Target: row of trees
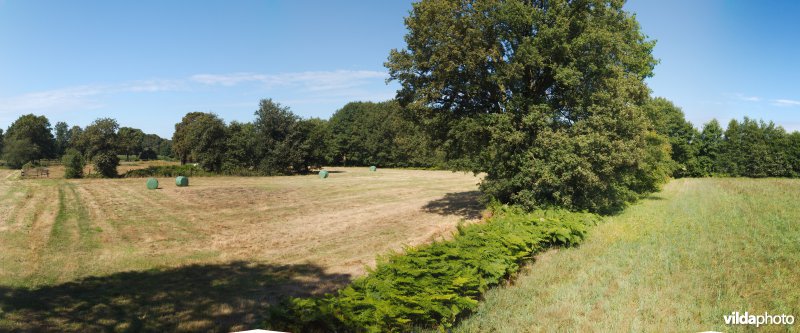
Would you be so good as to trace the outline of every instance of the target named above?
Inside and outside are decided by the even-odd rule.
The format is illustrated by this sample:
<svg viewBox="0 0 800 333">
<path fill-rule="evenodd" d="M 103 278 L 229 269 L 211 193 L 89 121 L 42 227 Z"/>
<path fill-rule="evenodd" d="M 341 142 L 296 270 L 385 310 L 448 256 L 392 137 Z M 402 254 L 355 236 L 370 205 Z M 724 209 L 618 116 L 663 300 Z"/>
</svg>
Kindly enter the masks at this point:
<svg viewBox="0 0 800 333">
<path fill-rule="evenodd" d="M 129 156 L 135 155 L 145 159 L 156 159 L 158 154 L 171 155 L 171 142 L 153 134 L 146 134 L 138 129 L 120 126 L 114 119 L 106 118 L 98 119 L 84 128 L 77 126 L 70 127 L 64 122 L 58 122 L 53 129 L 47 117 L 28 114 L 20 117 L 10 125 L 5 134 L 0 130 L 0 150 L 7 165 L 13 168 L 19 168 L 28 163 L 33 163 L 45 159 L 59 159 L 66 155 L 65 161 L 69 160 L 68 164 L 77 167 L 87 161 L 94 163 L 95 169 L 103 176 L 116 176 L 116 167 L 119 163 L 118 154 Z M 77 177 L 82 171 L 75 170 Z"/>
<path fill-rule="evenodd" d="M 269 99 L 261 100 L 253 122 L 245 123 L 235 121 L 227 124 L 214 113 L 190 112 L 176 125 L 173 140 L 173 152 L 184 163 L 197 163 L 207 171 L 231 174 L 250 174 L 269 175 L 299 173 L 307 172 L 311 168 L 334 164 L 341 165 L 378 165 L 390 167 L 403 166 L 434 166 L 441 161 L 424 131 L 402 115 L 403 109 L 394 101 L 380 103 L 364 102 L 352 102 L 340 109 L 328 120 L 315 118 L 303 119 L 294 114 L 290 109 Z"/>
<path fill-rule="evenodd" d="M 432 148 L 437 145 L 414 114 L 393 101 L 378 103 L 353 101 L 334 113 L 330 120 L 298 118 L 288 108 L 269 100 L 262 100 L 253 123 L 232 122 L 228 124 L 214 114 L 198 112 L 189 113 L 176 125 L 174 153 L 183 162 L 196 162 L 209 171 L 233 174 L 286 174 L 306 171 L 310 168 L 325 165 L 379 165 L 389 167 L 420 167 L 443 166 L 446 158 L 444 150 Z M 655 98 L 646 102 L 642 108 L 649 121 L 648 128 L 661 137 L 650 135 L 651 154 L 670 156 L 658 167 L 670 171 L 673 177 L 732 176 L 765 177 L 800 177 L 800 132 L 789 133 L 773 123 L 746 118 L 742 121 L 732 120 L 724 130 L 715 119 L 699 130 L 686 120 L 680 108 L 664 98 Z M 76 166 L 82 161 L 93 161 L 101 174 L 112 176 L 118 163 L 116 155 L 137 156 L 142 159 L 156 159 L 159 155 L 172 156 L 173 142 L 134 128 L 120 127 L 114 119 L 101 118 L 85 128 L 60 122 L 51 130 L 48 119 L 44 116 L 24 115 L 12 124 L 5 133 L 0 129 L 0 148 L 9 166 L 19 167 L 30 161 L 68 155 L 65 164 Z M 462 156 L 450 156 L 449 163 L 456 168 L 466 166 Z M 665 151 L 664 137 L 670 149 Z M 494 157 L 503 152 L 494 151 Z"/>
<path fill-rule="evenodd" d="M 708 122 L 699 130 L 686 120 L 680 108 L 664 98 L 655 98 L 648 103 L 645 108 L 655 130 L 659 133 L 668 137 L 672 147 L 671 158 L 675 162 L 673 177 L 739 176 L 754 177 L 800 177 L 800 132 L 787 133 L 783 128 L 772 123 L 745 117 L 742 121 L 734 119 L 729 122 L 725 130 L 716 119 Z"/>
<path fill-rule="evenodd" d="M 0 148 L 7 165 L 16 169 L 29 162 L 64 157 L 64 164 L 77 168 L 84 161 L 92 162 L 99 173 L 105 176 L 116 176 L 115 169 L 119 162 L 118 155 L 137 156 L 141 159 L 155 159 L 159 156 L 167 156 L 179 159 L 183 163 L 197 163 L 207 171 L 229 174 L 269 175 L 299 173 L 325 165 L 378 165 L 386 167 L 426 167 L 441 166 L 443 151 L 434 149 L 431 139 L 421 127 L 413 122 L 397 102 L 352 102 L 335 112 L 329 120 L 315 118 L 301 119 L 288 108 L 269 99 L 261 100 L 253 122 L 232 122 L 227 124 L 214 113 L 190 112 L 176 125 L 172 140 L 166 140 L 138 129 L 120 126 L 114 119 L 102 118 L 83 128 L 58 122 L 53 129 L 45 116 L 23 115 L 10 126 L 5 134 L 0 131 Z M 71 170 L 70 175 L 81 176 L 81 170 Z"/>
</svg>

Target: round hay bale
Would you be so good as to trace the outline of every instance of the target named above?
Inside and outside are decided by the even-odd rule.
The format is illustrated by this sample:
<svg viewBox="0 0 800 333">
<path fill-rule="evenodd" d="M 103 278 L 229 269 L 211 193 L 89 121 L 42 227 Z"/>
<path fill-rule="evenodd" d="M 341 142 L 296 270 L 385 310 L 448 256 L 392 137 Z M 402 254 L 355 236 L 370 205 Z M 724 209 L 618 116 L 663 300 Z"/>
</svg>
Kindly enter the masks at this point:
<svg viewBox="0 0 800 333">
<path fill-rule="evenodd" d="M 374 166 L 370 166 L 369 169 L 370 171 L 375 172 L 377 169 L 377 167 L 373 165 Z"/>
<path fill-rule="evenodd" d="M 189 181 L 188 177 L 183 176 L 179 176 L 177 177 L 176 178 L 176 185 L 180 187 L 185 187 L 189 186 Z"/>
<path fill-rule="evenodd" d="M 157 179 L 153 178 L 149 178 L 146 184 L 148 189 L 153 190 L 153 189 L 157 189 L 159 184 Z"/>
<path fill-rule="evenodd" d="M 319 178 L 324 179 L 328 177 L 329 172 L 326 170 L 321 170 L 319 173 Z"/>
</svg>

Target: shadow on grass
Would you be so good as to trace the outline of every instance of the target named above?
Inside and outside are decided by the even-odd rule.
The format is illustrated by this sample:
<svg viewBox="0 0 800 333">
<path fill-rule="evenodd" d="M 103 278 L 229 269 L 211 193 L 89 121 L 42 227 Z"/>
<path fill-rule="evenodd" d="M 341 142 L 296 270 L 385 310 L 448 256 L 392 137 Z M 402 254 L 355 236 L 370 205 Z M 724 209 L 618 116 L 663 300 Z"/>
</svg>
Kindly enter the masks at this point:
<svg viewBox="0 0 800 333">
<path fill-rule="evenodd" d="M 351 276 L 344 274 L 326 274 L 322 268 L 312 265 L 270 265 L 242 262 L 216 265 L 192 265 L 181 268 L 119 273 L 103 277 L 92 277 L 59 285 L 42 287 L 33 290 L 0 286 L 0 331 L 41 332 L 165 332 L 185 331 L 194 332 L 226 332 L 255 328 L 262 320 L 268 308 L 287 296 L 306 297 L 332 292 L 350 282 Z"/>
<path fill-rule="evenodd" d="M 335 170 L 324 170 L 326 171 L 330 174 L 334 174 L 347 173 L 347 171 Z M 320 169 L 321 170 L 316 170 L 310 171 L 308 174 L 310 175 L 314 175 L 319 173 L 317 172 L 324 171 Z"/>
<path fill-rule="evenodd" d="M 481 191 L 468 191 L 466 192 L 448 193 L 442 198 L 434 200 L 429 202 L 423 207 L 423 211 L 443 215 L 456 215 L 468 219 L 477 219 L 481 217 L 481 213 L 484 207 L 480 202 Z"/>
</svg>

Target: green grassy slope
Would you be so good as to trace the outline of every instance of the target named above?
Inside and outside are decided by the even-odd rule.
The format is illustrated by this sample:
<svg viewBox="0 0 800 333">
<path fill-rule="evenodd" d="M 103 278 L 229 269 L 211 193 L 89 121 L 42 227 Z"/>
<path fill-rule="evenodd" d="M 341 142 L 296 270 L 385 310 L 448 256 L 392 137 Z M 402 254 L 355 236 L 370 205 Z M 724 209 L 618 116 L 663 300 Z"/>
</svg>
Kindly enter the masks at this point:
<svg viewBox="0 0 800 333">
<path fill-rule="evenodd" d="M 460 324 L 457 331 L 470 332 L 573 332 L 604 331 L 609 332 L 746 331 L 755 330 L 754 326 L 726 326 L 722 317 L 733 311 L 778 314 L 785 313 L 800 317 L 800 186 L 800 180 L 767 179 L 682 179 L 673 181 L 661 192 L 626 210 L 620 215 L 607 218 L 605 223 L 593 229 L 585 243 L 577 248 L 547 252 L 527 268 L 512 285 L 491 290 L 477 312 Z M 759 332 L 799 330 L 800 322 L 792 326 L 769 326 L 759 328 Z"/>
</svg>

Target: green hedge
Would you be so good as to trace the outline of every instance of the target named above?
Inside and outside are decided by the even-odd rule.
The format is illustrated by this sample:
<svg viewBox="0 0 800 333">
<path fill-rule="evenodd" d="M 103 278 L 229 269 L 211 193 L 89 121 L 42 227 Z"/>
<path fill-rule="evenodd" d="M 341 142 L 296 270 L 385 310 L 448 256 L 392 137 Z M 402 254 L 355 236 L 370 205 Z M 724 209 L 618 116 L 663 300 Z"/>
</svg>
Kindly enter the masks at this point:
<svg viewBox="0 0 800 333">
<path fill-rule="evenodd" d="M 127 178 L 161 177 L 194 176 L 207 176 L 213 174 L 206 172 L 200 168 L 192 165 L 168 165 L 166 166 L 152 166 L 142 169 L 131 170 L 125 173 L 124 177 Z"/>
<path fill-rule="evenodd" d="M 495 216 L 485 223 L 460 226 L 454 239 L 408 249 L 403 254 L 394 254 L 379 258 L 376 268 L 333 295 L 307 299 L 293 298 L 274 308 L 268 316 L 269 327 L 294 331 L 363 331 L 372 332 L 395 331 L 411 331 L 414 327 L 449 328 L 461 317 L 475 309 L 482 294 L 490 287 L 497 285 L 518 271 L 521 263 L 545 248 L 555 246 L 572 246 L 582 241 L 589 227 L 600 220 L 595 214 L 576 213 L 560 210 L 538 211 L 527 213 L 511 208 L 501 208 L 495 211 Z"/>
</svg>

